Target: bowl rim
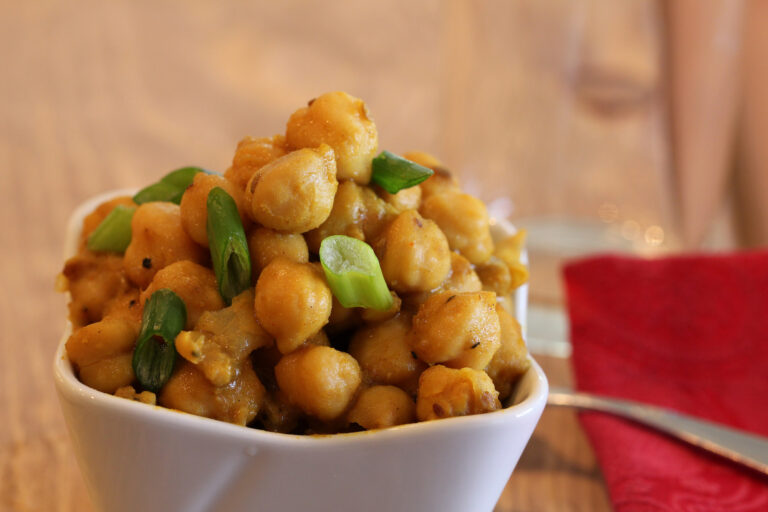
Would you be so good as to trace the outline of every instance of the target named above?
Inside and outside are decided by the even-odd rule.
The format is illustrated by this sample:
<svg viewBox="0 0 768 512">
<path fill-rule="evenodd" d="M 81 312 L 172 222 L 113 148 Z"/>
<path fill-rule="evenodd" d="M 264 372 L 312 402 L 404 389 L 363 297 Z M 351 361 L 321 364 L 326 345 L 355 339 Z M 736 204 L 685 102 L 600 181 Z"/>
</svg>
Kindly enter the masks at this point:
<svg viewBox="0 0 768 512">
<path fill-rule="evenodd" d="M 79 381 L 67 356 L 65 346 L 72 329 L 71 322 L 67 319 L 64 331 L 56 349 L 53 364 L 53 373 L 55 385 L 60 397 L 81 406 L 104 408 L 116 414 L 131 414 L 151 423 L 164 424 L 170 428 L 185 428 L 220 435 L 246 442 L 269 442 L 273 444 L 296 446 L 324 446 L 362 442 L 377 442 L 408 434 L 447 432 L 474 426 L 503 424 L 513 419 L 520 418 L 533 414 L 545 404 L 548 393 L 548 383 L 544 372 L 534 358 L 528 355 L 530 366 L 521 379 L 532 380 L 528 394 L 520 402 L 493 412 L 407 424 L 378 430 L 322 435 L 287 434 L 246 427 L 195 415 L 157 405 L 153 406 L 111 395 L 89 387 Z M 134 194 L 136 189 L 121 189 L 97 195 L 79 205 L 69 217 L 63 250 L 65 259 L 76 253 L 82 219 L 100 203 L 117 196 Z M 515 229 L 506 221 L 500 221 L 504 229 Z"/>
</svg>

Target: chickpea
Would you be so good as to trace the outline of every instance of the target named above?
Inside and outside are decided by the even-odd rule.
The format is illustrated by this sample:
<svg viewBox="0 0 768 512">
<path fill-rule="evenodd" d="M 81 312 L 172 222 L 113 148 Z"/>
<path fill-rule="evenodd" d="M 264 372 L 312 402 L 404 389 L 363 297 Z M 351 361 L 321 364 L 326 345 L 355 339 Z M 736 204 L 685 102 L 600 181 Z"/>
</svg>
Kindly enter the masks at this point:
<svg viewBox="0 0 768 512">
<path fill-rule="evenodd" d="M 130 206 L 135 207 L 136 205 L 130 196 L 119 196 L 101 204 L 92 212 L 84 218 L 81 233 L 81 246 L 84 246 L 88 237 L 111 212 L 117 205 Z"/>
<path fill-rule="evenodd" d="M 430 296 L 414 318 L 410 339 L 411 347 L 421 360 L 431 364 L 443 363 L 447 366 L 456 368 L 469 367 L 477 369 L 485 368 L 500 345 L 500 328 L 498 316 L 495 310 L 496 301 L 495 294 L 488 292 L 463 292 L 444 291 Z"/>
<path fill-rule="evenodd" d="M 313 265 L 297 263 L 281 258 L 273 260 L 263 271 L 257 282 L 255 292 L 255 314 L 260 325 L 276 339 L 277 346 L 281 353 L 286 354 L 294 350 L 310 337 L 317 333 L 329 320 L 332 303 L 332 294 L 320 272 Z"/>
<path fill-rule="evenodd" d="M 65 264 L 62 274 L 66 279 L 71 298 L 69 306 L 71 320 L 74 326 L 79 326 L 98 321 L 102 319 L 112 300 L 129 290 L 130 285 L 123 271 L 123 264 L 122 259 L 119 255 L 108 253 L 93 253 L 86 251 L 69 259 Z"/>
<path fill-rule="evenodd" d="M 450 268 L 450 251 L 445 236 L 435 223 L 422 217 L 414 210 L 409 210 L 400 214 L 386 229 L 381 245 L 377 245 L 383 274 L 389 286 L 398 292 L 428 291 L 440 285 L 448 275 Z"/>
<path fill-rule="evenodd" d="M 353 407 L 348 414 L 348 421 L 359 425 L 367 430 L 380 429 L 414 422 L 416 418 L 416 405 L 406 392 L 394 386 L 373 386 L 362 391 Z"/>
<path fill-rule="evenodd" d="M 331 211 L 338 185 L 333 151 L 328 145 L 322 144 L 316 149 L 301 149 L 290 153 L 264 166 L 255 173 L 247 185 L 246 200 L 250 205 L 252 219 L 266 227 L 281 231 L 302 233 L 318 227 L 327 219 Z"/>
<path fill-rule="evenodd" d="M 361 317 L 359 308 L 347 308 L 342 305 L 334 295 L 332 301 L 332 307 L 328 323 L 326 329 L 332 334 L 352 329 L 353 328 L 360 324 Z"/>
<path fill-rule="evenodd" d="M 208 256 L 207 251 L 192 240 L 182 227 L 180 206 L 167 202 L 150 202 L 139 206 L 133 216 L 132 223 L 132 240 L 125 253 L 123 260 L 124 271 L 131 281 L 142 288 L 147 287 L 157 272 L 168 265 L 177 261 L 188 260 L 197 263 L 204 263 Z"/>
<path fill-rule="evenodd" d="M 470 368 L 455 369 L 447 368 L 441 365 L 436 365 L 423 372 L 419 380 L 419 385 L 417 403 L 417 418 L 421 421 L 476 414 L 493 411 L 501 408 L 497 392 L 490 377 L 483 371 Z"/>
<path fill-rule="evenodd" d="M 394 385 L 415 393 L 419 374 L 426 368 L 426 364 L 415 357 L 408 342 L 408 336 L 411 326 L 411 319 L 409 315 L 401 314 L 394 318 L 378 324 L 360 329 L 356 332 L 349 346 L 349 352 L 358 362 L 367 381 L 372 383 Z"/>
<path fill-rule="evenodd" d="M 441 291 L 451 290 L 455 292 L 482 291 L 482 284 L 473 267 L 466 258 L 455 252 L 450 252 L 451 269 L 449 275 L 441 285 L 432 291 L 427 291 L 412 293 L 404 297 L 404 302 L 403 306 L 406 310 L 415 312 L 427 299 L 431 294 Z"/>
<path fill-rule="evenodd" d="M 530 368 L 526 345 L 522 336 L 520 324 L 500 305 L 496 307 L 501 327 L 501 345 L 489 364 L 486 370 L 493 381 L 496 388 L 499 392 L 499 399 L 504 402 L 511 394 L 517 379 Z"/>
<path fill-rule="evenodd" d="M 246 137 L 238 143 L 231 167 L 225 172 L 224 177 L 244 192 L 249 181 L 255 172 L 265 165 L 288 153 L 284 135 L 276 135 L 275 136 L 262 138 Z"/>
<path fill-rule="evenodd" d="M 457 250 L 473 264 L 478 264 L 486 262 L 493 252 L 494 247 L 490 232 L 488 213 L 484 204 L 479 199 L 464 193 L 455 192 L 447 194 L 432 195 L 423 201 L 420 211 L 425 217 L 434 220 L 445 235 L 452 250 Z"/>
<path fill-rule="evenodd" d="M 497 257 L 492 256 L 487 262 L 477 266 L 476 271 L 483 284 L 483 289 L 494 292 L 499 296 L 504 296 L 509 294 L 513 289 L 512 275 L 509 266 Z"/>
<path fill-rule="evenodd" d="M 69 360 L 78 367 L 88 366 L 113 356 L 132 352 L 139 331 L 137 325 L 122 318 L 106 317 L 103 320 L 83 327 L 75 331 L 66 342 L 66 349 Z"/>
<path fill-rule="evenodd" d="M 83 383 L 98 390 L 108 393 L 113 393 L 119 388 L 130 384 L 135 379 L 131 363 L 133 346 L 138 335 L 138 324 L 119 317 L 105 317 L 104 319 L 76 330 L 65 343 L 68 357 L 78 370 L 79 377 Z"/>
<path fill-rule="evenodd" d="M 439 160 L 432 155 L 424 152 L 415 151 L 404 154 L 403 157 L 414 162 L 433 170 L 434 174 L 419 185 L 422 193 L 422 200 L 432 195 L 439 195 L 460 190 L 458 182 L 452 174 L 444 166 Z"/>
<path fill-rule="evenodd" d="M 273 260 L 279 256 L 298 263 L 306 263 L 309 257 L 307 244 L 303 236 L 297 233 L 282 233 L 263 227 L 258 227 L 250 232 L 248 236 L 248 242 L 253 271 L 252 273 L 254 281 L 265 267 Z"/>
<path fill-rule="evenodd" d="M 207 231 L 207 202 L 209 193 L 213 188 L 220 187 L 232 197 L 238 208 L 241 219 L 245 219 L 245 203 L 243 192 L 222 176 L 199 172 L 194 178 L 192 183 L 183 194 L 180 205 L 181 218 L 182 224 L 186 232 L 195 242 L 204 247 L 209 247 Z"/>
<path fill-rule="evenodd" d="M 363 188 L 351 181 L 345 181 L 340 183 L 334 200 L 332 209 L 327 219 L 317 228 L 306 233 L 307 243 L 313 252 L 317 253 L 323 239 L 333 235 L 345 235 L 365 241 L 365 237 L 362 226 L 365 216 L 365 205 L 363 197 Z"/>
<path fill-rule="evenodd" d="M 420 206 L 422 197 L 422 189 L 418 186 L 414 186 L 409 188 L 403 189 L 393 195 L 377 185 L 375 188 L 377 195 L 383 199 L 388 204 L 398 213 L 400 213 L 406 210 L 418 210 Z"/>
<path fill-rule="evenodd" d="M 357 361 L 350 355 L 325 346 L 307 346 L 282 357 L 275 368 L 275 375 L 279 386 L 291 403 L 295 404 L 306 413 L 325 421 L 331 421 L 339 417 L 347 410 L 361 382 L 361 373 Z"/>
<path fill-rule="evenodd" d="M 376 128 L 363 101 L 344 92 L 330 92 L 322 95 L 309 102 L 308 106 L 297 110 L 288 120 L 285 139 L 292 148 L 300 148 L 315 147 L 321 144 L 328 144 L 333 148 L 336 160 L 337 173 L 340 180 L 352 180 L 363 185 L 369 183 L 371 171 L 371 163 L 377 149 L 378 141 Z"/>
<path fill-rule="evenodd" d="M 264 402 L 266 393 L 249 361 L 242 365 L 232 383 L 222 387 L 217 387 L 210 383 L 196 366 L 181 359 L 171 377 L 158 396 L 159 403 L 165 407 L 176 409 L 185 412 L 245 426 L 255 418 Z"/>
<path fill-rule="evenodd" d="M 136 379 L 132 367 L 132 353 L 120 354 L 103 359 L 90 365 L 81 367 L 79 373 L 79 378 L 85 385 L 106 393 L 112 394 L 118 389 L 132 383 Z"/>
<path fill-rule="evenodd" d="M 142 309 L 155 291 L 166 288 L 171 290 L 179 296 L 185 304 L 187 317 L 185 328 L 190 329 L 195 325 L 200 317 L 205 311 L 218 310 L 224 307 L 224 303 L 220 295 L 214 272 L 208 268 L 190 261 L 185 260 L 172 263 L 158 271 L 147 288 L 141 293 L 140 302 Z"/>
<path fill-rule="evenodd" d="M 507 264 L 510 274 L 510 285 L 513 290 L 517 288 L 528 281 L 529 275 L 528 267 L 520 261 L 522 250 L 527 234 L 526 230 L 520 229 L 513 235 L 504 239 L 497 244 L 495 254 L 498 258 Z"/>
</svg>

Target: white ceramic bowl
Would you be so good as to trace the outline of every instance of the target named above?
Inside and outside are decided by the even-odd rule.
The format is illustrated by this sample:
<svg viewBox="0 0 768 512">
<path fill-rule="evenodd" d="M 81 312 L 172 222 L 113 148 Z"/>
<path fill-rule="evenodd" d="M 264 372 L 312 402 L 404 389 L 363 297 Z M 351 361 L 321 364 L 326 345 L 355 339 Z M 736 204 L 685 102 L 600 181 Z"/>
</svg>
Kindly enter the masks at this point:
<svg viewBox="0 0 768 512">
<path fill-rule="evenodd" d="M 54 363 L 54 378 L 61 406 L 86 485 L 96 509 L 105 512 L 301 511 L 366 512 L 416 511 L 469 512 L 492 510 L 533 431 L 545 405 L 549 384 L 539 366 L 532 360 L 531 368 L 520 380 L 510 407 L 491 413 L 412 424 L 379 431 L 315 437 L 280 434 L 241 427 L 222 422 L 118 398 L 87 387 L 77 380 L 64 348 L 71 328 L 67 328 L 58 346 Z M 72 216 L 67 234 L 66 255 L 74 254 L 83 216 L 116 192 L 86 201 Z M 515 297 L 519 313 L 525 297 Z"/>
</svg>

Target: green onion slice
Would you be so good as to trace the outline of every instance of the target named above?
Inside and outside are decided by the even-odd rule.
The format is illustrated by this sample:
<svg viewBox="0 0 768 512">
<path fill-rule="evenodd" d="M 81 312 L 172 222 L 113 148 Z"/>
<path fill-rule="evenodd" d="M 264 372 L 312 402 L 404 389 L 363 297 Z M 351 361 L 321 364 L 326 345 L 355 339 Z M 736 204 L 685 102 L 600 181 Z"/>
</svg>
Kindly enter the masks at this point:
<svg viewBox="0 0 768 512">
<path fill-rule="evenodd" d="M 341 235 L 334 235 L 324 239 L 321 244 L 319 254 L 320 260 L 328 283 L 334 295 L 344 307 L 364 307 L 383 311 L 388 309 L 392 306 L 393 298 L 385 282 L 379 263 L 372 248 L 364 242 L 355 238 Z"/>
<path fill-rule="evenodd" d="M 182 196 L 184 192 L 191 183 L 196 175 L 201 172 L 212 173 L 199 167 L 185 167 L 173 171 L 166 175 L 159 181 L 140 190 L 133 198 L 134 202 L 141 204 L 156 201 L 164 201 L 179 204 Z"/>
<path fill-rule="evenodd" d="M 132 218 L 136 208 L 118 204 L 104 219 L 88 237 L 87 242 L 87 248 L 92 251 L 105 251 L 123 253 L 130 243 L 132 238 L 131 225 Z"/>
<path fill-rule="evenodd" d="M 214 270 L 221 295 L 227 305 L 231 304 L 231 300 L 245 290 L 251 285 L 251 263 L 247 241 L 241 219 L 239 215 L 235 201 L 226 191 L 219 187 L 215 187 L 209 193 L 207 200 L 207 233 Z"/>
<path fill-rule="evenodd" d="M 424 181 L 428 178 L 433 175 L 433 170 L 406 159 L 387 151 L 382 151 L 372 162 L 372 181 L 379 185 L 391 194 L 395 194 L 401 190 L 415 186 Z"/>
<path fill-rule="evenodd" d="M 173 370 L 176 356 L 175 339 L 178 334 L 185 326 L 187 313 L 184 302 L 172 291 L 168 289 L 161 289 L 154 292 L 145 305 L 143 313 L 141 329 L 133 355 L 132 363 L 135 374 L 142 387 L 153 392 L 159 391 L 169 379 Z"/>
</svg>

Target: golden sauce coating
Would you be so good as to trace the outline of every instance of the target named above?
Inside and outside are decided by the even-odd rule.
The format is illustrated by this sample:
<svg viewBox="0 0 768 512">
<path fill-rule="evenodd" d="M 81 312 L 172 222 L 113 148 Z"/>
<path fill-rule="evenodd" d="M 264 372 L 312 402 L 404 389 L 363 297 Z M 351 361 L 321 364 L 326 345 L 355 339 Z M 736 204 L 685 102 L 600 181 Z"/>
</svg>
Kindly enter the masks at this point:
<svg viewBox="0 0 768 512">
<path fill-rule="evenodd" d="M 265 165 L 288 153 L 284 135 L 276 135 L 272 137 L 257 138 L 253 137 L 246 137 L 238 143 L 231 167 L 225 172 L 224 177 L 232 183 L 239 189 L 244 192 L 248 183 L 255 172 Z"/>
<path fill-rule="evenodd" d="M 325 421 L 331 421 L 341 416 L 348 408 L 362 380 L 360 368 L 356 360 L 350 355 L 330 347 L 318 346 L 307 346 L 282 357 L 275 368 L 275 374 L 279 387 L 285 394 L 289 401 L 302 409 L 305 413 Z"/>
<path fill-rule="evenodd" d="M 374 189 L 378 195 L 398 213 L 408 210 L 418 210 L 420 206 L 422 197 L 422 191 L 421 187 L 416 186 L 404 189 L 394 194 L 393 195 L 377 185 Z"/>
<path fill-rule="evenodd" d="M 322 275 L 313 265 L 306 263 L 297 263 L 281 258 L 272 261 L 260 275 L 255 288 L 255 314 L 260 325 L 276 339 L 277 346 L 281 353 L 286 354 L 294 350 L 310 337 L 318 332 L 328 321 L 331 311 L 332 295 Z"/>
<path fill-rule="evenodd" d="M 436 224 L 430 220 L 423 218 L 416 210 L 409 210 L 402 213 L 390 224 L 377 248 L 383 274 L 388 285 L 399 293 L 432 290 L 441 284 L 450 272 L 450 250 L 445 236 Z"/>
<path fill-rule="evenodd" d="M 241 219 L 246 219 L 245 211 L 246 211 L 243 191 L 239 189 L 233 184 L 222 176 L 200 172 L 194 178 L 192 183 L 186 190 L 181 198 L 180 208 L 182 224 L 187 234 L 198 244 L 204 247 L 209 247 L 207 232 L 207 201 L 209 192 L 214 188 L 219 187 L 226 191 L 236 203 Z"/>
<path fill-rule="evenodd" d="M 133 216 L 132 223 L 132 238 L 123 258 L 123 267 L 130 280 L 141 288 L 146 288 L 158 271 L 174 262 L 186 260 L 202 264 L 206 262 L 209 256 L 207 251 L 192 240 L 182 226 L 180 207 L 172 203 L 164 202 L 150 202 L 139 206 Z"/>
<path fill-rule="evenodd" d="M 303 236 L 297 233 L 283 233 L 262 227 L 257 227 L 248 234 L 248 243 L 252 266 L 252 273 L 254 282 L 263 269 L 273 260 L 280 257 L 299 263 L 306 263 L 309 257 L 307 244 Z"/>
<path fill-rule="evenodd" d="M 409 345 L 408 338 L 411 326 L 411 317 L 406 314 L 402 314 L 390 320 L 374 325 L 365 327 L 358 330 L 349 345 L 349 352 L 359 363 L 365 379 L 368 383 L 395 385 L 415 394 L 419 375 L 428 365 L 416 358 Z"/>
<path fill-rule="evenodd" d="M 367 430 L 380 429 L 414 422 L 416 418 L 416 405 L 406 392 L 394 386 L 373 386 L 362 391 L 348 415 L 348 421 L 359 425 Z"/>
<path fill-rule="evenodd" d="M 500 241 L 496 247 L 495 254 L 498 258 L 506 263 L 510 272 L 510 285 L 513 290 L 528 281 L 529 273 L 527 266 L 521 262 L 521 253 L 527 233 L 524 229 L 520 229 L 515 234 Z"/>
<path fill-rule="evenodd" d="M 501 407 L 497 392 L 491 379 L 484 371 L 470 368 L 453 369 L 439 365 L 435 365 L 422 373 L 419 382 L 417 405 L 417 418 L 421 421 L 476 414 L 494 411 Z"/>
<path fill-rule="evenodd" d="M 301 108 L 292 114 L 287 124 L 286 139 L 289 146 L 293 148 L 309 148 L 327 144 L 333 148 L 336 160 L 338 180 L 352 180 L 365 186 L 370 180 L 371 163 L 378 146 L 378 137 L 376 128 L 363 101 L 344 92 L 330 92 L 322 95 L 310 101 L 308 106 Z"/>
<path fill-rule="evenodd" d="M 246 201 L 250 206 L 251 217 L 263 226 L 280 231 L 303 233 L 319 226 L 327 219 L 333 206 L 334 198 L 338 185 L 333 150 L 327 145 L 323 144 L 315 149 L 302 149 L 294 151 L 260 168 L 249 181 L 246 191 Z"/>
<path fill-rule="evenodd" d="M 434 220 L 445 235 L 451 248 L 458 251 L 473 264 L 480 264 L 486 262 L 493 252 L 494 247 L 490 232 L 489 217 L 484 203 L 478 199 L 468 194 L 457 192 L 431 195 L 422 202 L 420 213 L 425 217 Z"/>
<path fill-rule="evenodd" d="M 187 317 L 186 324 L 187 329 L 192 328 L 204 312 L 217 310 L 224 307 L 224 303 L 219 292 L 215 274 L 211 269 L 187 260 L 182 260 L 171 264 L 159 270 L 155 275 L 148 287 L 141 293 L 140 302 L 143 307 L 155 291 L 162 289 L 169 289 L 176 293 L 185 304 Z"/>
<path fill-rule="evenodd" d="M 499 317 L 501 332 L 501 344 L 488 365 L 486 371 L 493 381 L 496 388 L 499 392 L 499 399 L 503 402 L 510 396 L 517 380 L 530 366 L 530 362 L 527 356 L 527 349 L 521 331 L 520 324 L 499 304 L 496 309 Z"/>
<path fill-rule="evenodd" d="M 421 360 L 431 364 L 440 363 L 456 368 L 469 367 L 482 370 L 490 361 L 500 344 L 500 328 L 498 316 L 495 309 L 496 303 L 495 294 L 488 292 L 462 292 L 444 291 L 430 296 L 414 318 L 410 341 L 411 347 Z"/>
<path fill-rule="evenodd" d="M 265 398 L 265 390 L 250 364 L 243 364 L 237 373 L 237 377 L 230 384 L 220 387 L 213 385 L 196 366 L 183 360 L 179 360 L 173 374 L 158 396 L 159 403 L 166 407 L 197 415 L 229 422 L 240 425 L 246 425 L 255 419 Z"/>
</svg>

